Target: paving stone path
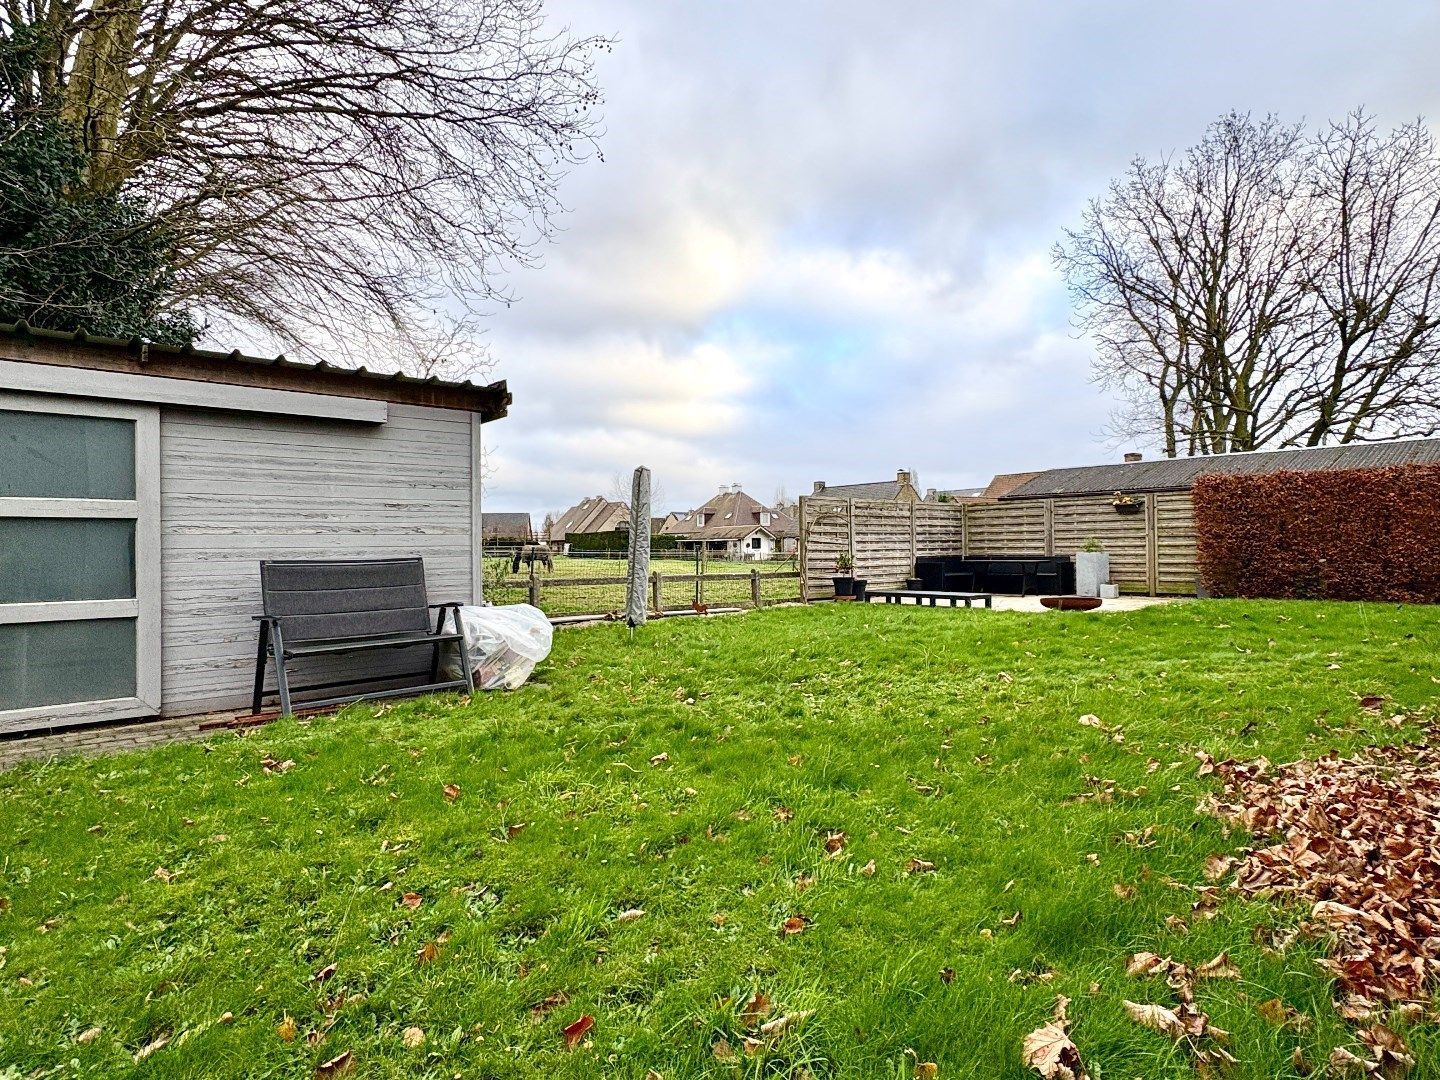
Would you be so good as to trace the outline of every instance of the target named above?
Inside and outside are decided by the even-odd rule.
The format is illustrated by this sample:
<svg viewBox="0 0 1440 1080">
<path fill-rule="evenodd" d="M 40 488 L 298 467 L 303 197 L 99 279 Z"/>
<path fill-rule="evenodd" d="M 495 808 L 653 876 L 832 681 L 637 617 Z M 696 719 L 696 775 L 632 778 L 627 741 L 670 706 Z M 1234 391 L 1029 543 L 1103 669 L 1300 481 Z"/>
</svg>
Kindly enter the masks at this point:
<svg viewBox="0 0 1440 1080">
<path fill-rule="evenodd" d="M 230 714 L 210 715 L 163 719 L 132 723 L 97 725 L 23 737 L 0 740 L 0 770 L 5 770 L 22 761 L 45 760 L 77 755 L 91 757 L 142 749 L 172 742 L 211 738 L 235 738 L 235 732 L 225 728 L 201 729 L 200 724 L 228 718 Z"/>
</svg>

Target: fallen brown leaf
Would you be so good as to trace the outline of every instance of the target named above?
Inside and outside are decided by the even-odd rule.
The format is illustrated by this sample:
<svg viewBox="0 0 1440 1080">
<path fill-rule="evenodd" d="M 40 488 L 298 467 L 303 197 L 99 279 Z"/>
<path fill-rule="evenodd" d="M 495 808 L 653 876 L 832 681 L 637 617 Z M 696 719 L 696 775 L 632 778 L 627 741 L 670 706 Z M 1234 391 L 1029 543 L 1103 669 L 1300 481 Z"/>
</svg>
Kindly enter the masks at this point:
<svg viewBox="0 0 1440 1080">
<path fill-rule="evenodd" d="M 532 1020 L 540 1020 L 552 1010 L 568 1003 L 569 999 L 567 994 L 562 991 L 555 991 L 529 1009 Z"/>
<path fill-rule="evenodd" d="M 1207 880 L 1218 881 L 1227 875 L 1237 861 L 1234 857 L 1221 855 L 1217 853 L 1213 853 L 1206 857 L 1204 865 L 1204 873 Z"/>
<path fill-rule="evenodd" d="M 824 842 L 824 849 L 831 858 L 836 857 L 844 850 L 848 843 L 848 835 L 842 831 L 829 831 Z"/>
<path fill-rule="evenodd" d="M 905 864 L 905 870 L 906 874 L 925 873 L 936 871 L 936 866 L 934 863 L 918 858 L 911 857 Z"/>
<path fill-rule="evenodd" d="M 1090 1080 L 1077 1049 L 1067 1032 L 1066 1010 L 1070 1000 L 1062 995 L 1057 997 L 1052 1020 L 1026 1035 L 1022 1045 L 1022 1061 L 1025 1067 L 1035 1070 L 1045 1080 Z"/>
<path fill-rule="evenodd" d="M 144 1060 L 169 1043 L 171 1037 L 170 1033 L 164 1033 L 152 1039 L 132 1055 L 133 1062 L 137 1064 Z"/>
<path fill-rule="evenodd" d="M 338 967 L 337 963 L 332 963 L 315 972 L 311 977 L 311 982 L 319 983 L 327 981 L 336 974 Z"/>
<path fill-rule="evenodd" d="M 425 943 L 417 952 L 417 961 L 421 966 L 430 964 L 437 960 L 440 954 L 440 949 L 436 942 L 431 941 Z"/>
<path fill-rule="evenodd" d="M 860 873 L 867 877 L 873 877 L 876 872 L 876 862 L 872 857 L 865 865 L 860 868 Z"/>
<path fill-rule="evenodd" d="M 459 785 L 452 783 L 448 783 L 443 786 L 442 791 L 445 799 L 450 802 L 456 801 L 461 796 L 461 789 Z"/>
<path fill-rule="evenodd" d="M 781 927 L 783 935 L 792 935 L 802 933 L 810 924 L 810 920 L 803 916 L 792 916 L 784 920 Z"/>
<path fill-rule="evenodd" d="M 76 1038 L 76 1042 L 82 1045 L 88 1044 L 92 1042 L 102 1034 L 102 1028 L 98 1026 L 93 1026 L 80 1033 Z"/>
<path fill-rule="evenodd" d="M 753 1026 L 770 1013 L 771 1009 L 771 1002 L 763 992 L 757 991 L 741 1008 L 741 1019 L 748 1026 Z"/>
<path fill-rule="evenodd" d="M 769 1038 L 775 1038 L 806 1020 L 813 1014 L 813 1010 L 805 1010 L 780 1016 L 761 1025 L 759 1032 L 762 1037 Z"/>
<path fill-rule="evenodd" d="M 621 912 L 615 916 L 615 923 L 625 923 L 635 921 L 644 917 L 646 913 L 643 909 L 633 908 Z"/>
<path fill-rule="evenodd" d="M 323 1080 L 348 1074 L 354 1068 L 354 1059 L 351 1051 L 345 1051 L 316 1067 L 314 1075 L 318 1080 Z"/>
<path fill-rule="evenodd" d="M 417 892 L 407 891 L 401 896 L 400 901 L 403 906 L 413 911 L 419 908 L 423 902 L 423 896 Z"/>
<path fill-rule="evenodd" d="M 593 1016 L 585 1014 L 564 1028 L 562 1032 L 566 1049 L 574 1049 L 584 1038 L 594 1026 L 595 1022 Z"/>
<path fill-rule="evenodd" d="M 402 1042 L 405 1047 L 411 1049 L 415 1049 L 423 1046 L 426 1040 L 425 1032 L 419 1026 L 410 1026 L 405 1028 L 402 1034 Z"/>
<path fill-rule="evenodd" d="M 1196 976 L 1201 978 L 1224 979 L 1240 979 L 1242 975 L 1241 971 L 1230 960 L 1227 953 L 1223 951 L 1212 959 L 1199 965 L 1195 969 Z"/>
</svg>

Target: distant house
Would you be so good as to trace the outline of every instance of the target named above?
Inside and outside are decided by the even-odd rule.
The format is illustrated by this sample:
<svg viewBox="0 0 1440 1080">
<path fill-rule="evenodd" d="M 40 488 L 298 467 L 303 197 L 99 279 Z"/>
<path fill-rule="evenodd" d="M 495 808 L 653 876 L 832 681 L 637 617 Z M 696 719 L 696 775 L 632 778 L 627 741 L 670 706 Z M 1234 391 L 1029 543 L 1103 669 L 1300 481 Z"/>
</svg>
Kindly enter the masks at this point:
<svg viewBox="0 0 1440 1080">
<path fill-rule="evenodd" d="M 895 480 L 841 485 L 829 485 L 823 481 L 815 481 L 811 495 L 847 499 L 862 499 L 916 502 L 921 501 L 921 496 L 912 473 L 908 470 L 898 470 Z"/>
<path fill-rule="evenodd" d="M 926 493 L 925 502 L 990 502 L 1004 497 L 1017 487 L 1038 475 L 1035 471 L 1022 473 L 996 474 L 986 487 L 942 490 L 938 489 L 931 489 Z"/>
<path fill-rule="evenodd" d="M 923 502 L 971 502 L 985 499 L 985 487 L 978 488 L 950 489 L 939 489 L 931 488 L 926 491 Z"/>
<path fill-rule="evenodd" d="M 564 511 L 551 525 L 545 540 L 552 546 L 563 545 L 569 533 L 608 533 L 628 526 L 629 512 L 627 504 L 597 495 L 583 500 L 578 504 Z"/>
<path fill-rule="evenodd" d="M 716 557 L 751 560 L 768 558 L 776 554 L 794 551 L 798 542 L 798 530 L 795 518 L 780 509 L 768 507 L 746 493 L 736 484 L 724 488 L 701 507 L 686 513 L 668 515 L 661 531 L 663 535 L 674 537 L 679 548 L 693 550 L 704 547 L 706 554 Z"/>
<path fill-rule="evenodd" d="M 1047 470 L 1033 474 L 1002 496 L 1004 501 L 1086 495 L 1137 494 L 1189 491 L 1196 478 L 1203 474 L 1259 474 L 1282 471 L 1338 471 L 1399 465 L 1440 463 L 1440 438 L 1417 438 L 1326 447 L 1312 447 L 1177 458 L 1159 458 L 1147 461 L 1135 453 L 1126 454 L 1124 462 Z"/>
<path fill-rule="evenodd" d="M 486 546 L 503 545 L 530 544 L 536 540 L 530 515 L 522 512 L 486 512 L 483 516 L 482 535 Z"/>
</svg>

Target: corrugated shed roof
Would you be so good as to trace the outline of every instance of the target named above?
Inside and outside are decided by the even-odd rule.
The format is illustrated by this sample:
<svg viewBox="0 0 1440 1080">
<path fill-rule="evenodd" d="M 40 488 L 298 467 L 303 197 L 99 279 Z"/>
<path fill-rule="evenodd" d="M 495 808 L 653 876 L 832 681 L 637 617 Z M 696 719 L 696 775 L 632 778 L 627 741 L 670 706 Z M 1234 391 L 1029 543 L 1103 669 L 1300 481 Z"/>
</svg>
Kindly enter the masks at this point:
<svg viewBox="0 0 1440 1080">
<path fill-rule="evenodd" d="M 1006 500 L 1078 495 L 1189 490 L 1195 479 L 1202 474 L 1260 474 L 1285 470 L 1308 471 L 1332 471 L 1409 464 L 1440 462 L 1440 437 L 1285 450 L 1249 452 L 1056 469 L 1041 472 L 1002 497 Z"/>
<path fill-rule="evenodd" d="M 140 338 L 124 339 L 31 327 L 24 320 L 0 325 L 0 336 L 59 349 L 65 356 L 19 356 L 15 359 L 100 370 L 122 370 L 159 377 L 186 378 L 243 385 L 272 386 L 280 379 L 289 384 L 308 380 L 316 385 L 295 385 L 294 389 L 471 410 L 480 413 L 485 421 L 504 417 L 512 400 L 504 381 L 487 384 L 413 376 L 400 372 L 377 372 L 363 366 L 352 368 L 321 361 L 310 363 L 292 360 L 283 355 L 268 357 L 152 343 Z"/>
</svg>

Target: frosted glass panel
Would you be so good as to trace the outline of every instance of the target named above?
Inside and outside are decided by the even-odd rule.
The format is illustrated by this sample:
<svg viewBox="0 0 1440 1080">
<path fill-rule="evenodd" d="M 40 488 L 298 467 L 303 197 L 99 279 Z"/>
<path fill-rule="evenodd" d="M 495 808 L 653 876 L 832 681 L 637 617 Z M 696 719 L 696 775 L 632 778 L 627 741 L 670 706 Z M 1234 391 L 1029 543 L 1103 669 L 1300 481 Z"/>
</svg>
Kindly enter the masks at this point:
<svg viewBox="0 0 1440 1080">
<path fill-rule="evenodd" d="M 0 604 L 13 603 L 134 598 L 135 594 L 135 524 L 134 520 L 79 519 L 0 519 Z"/>
<path fill-rule="evenodd" d="M 134 620 L 104 620 L 0 625 L 0 711 L 15 709 L 132 697 L 136 695 L 136 649 Z"/>
<path fill-rule="evenodd" d="M 75 498 L 130 500 L 135 498 L 135 426 L 132 421 L 112 418 L 0 410 L 0 497 Z"/>
</svg>

